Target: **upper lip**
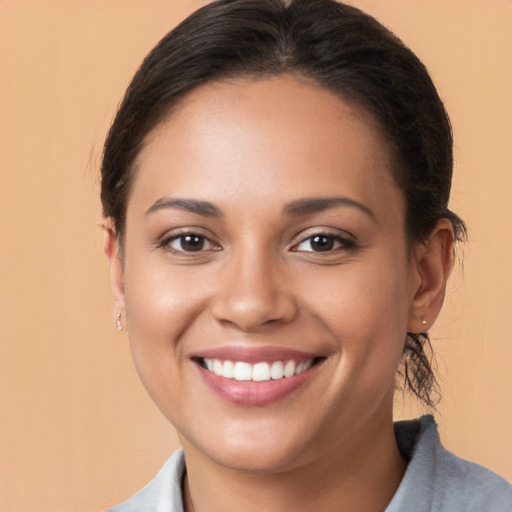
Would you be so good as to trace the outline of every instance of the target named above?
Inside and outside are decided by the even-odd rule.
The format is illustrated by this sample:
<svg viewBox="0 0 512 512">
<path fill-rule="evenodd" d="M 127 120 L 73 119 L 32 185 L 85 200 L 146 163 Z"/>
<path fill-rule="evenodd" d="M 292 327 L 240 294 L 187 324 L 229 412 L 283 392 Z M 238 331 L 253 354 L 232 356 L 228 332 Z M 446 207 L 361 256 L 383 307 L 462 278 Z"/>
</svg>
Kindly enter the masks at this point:
<svg viewBox="0 0 512 512">
<path fill-rule="evenodd" d="M 320 357 L 322 355 L 287 348 L 266 346 L 262 347 L 248 347 L 236 345 L 231 345 L 208 349 L 196 352 L 192 355 L 192 359 L 212 359 L 238 361 L 250 363 L 282 361 L 287 361 L 292 360 L 296 362 L 305 361 Z"/>
</svg>

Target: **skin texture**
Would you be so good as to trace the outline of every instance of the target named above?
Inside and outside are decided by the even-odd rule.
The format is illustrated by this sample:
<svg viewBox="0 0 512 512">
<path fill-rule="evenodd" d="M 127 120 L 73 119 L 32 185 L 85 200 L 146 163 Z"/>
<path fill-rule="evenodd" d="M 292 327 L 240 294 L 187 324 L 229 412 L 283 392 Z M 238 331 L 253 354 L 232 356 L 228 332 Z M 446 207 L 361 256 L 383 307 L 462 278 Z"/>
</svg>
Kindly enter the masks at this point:
<svg viewBox="0 0 512 512">
<path fill-rule="evenodd" d="M 128 203 L 124 259 L 119 258 L 113 233 L 106 229 L 105 252 L 110 263 L 115 311 L 121 312 L 138 372 L 151 397 L 180 434 L 187 461 L 186 505 L 188 510 L 300 511 L 305 510 L 383 510 L 398 486 L 406 465 L 399 455 L 393 435 L 392 406 L 396 372 L 407 331 L 420 332 L 431 327 L 441 307 L 452 260 L 453 235 L 449 221 L 440 220 L 427 243 L 410 248 L 405 235 L 405 199 L 390 175 L 391 162 L 384 140 L 367 114 L 312 84 L 285 76 L 267 80 L 208 84 L 190 93 L 164 122 L 151 133 L 137 161 L 138 171 Z M 266 347 L 300 350 L 323 358 L 293 393 L 265 405 L 243 405 L 224 399 L 206 385 L 194 356 L 207 349 L 234 346 L 255 349 Z M 157 203 L 176 198 L 214 203 L 218 216 L 190 212 L 183 204 L 149 210 Z M 319 211 L 290 212 L 290 203 L 307 198 L 335 197 L 346 199 Z M 204 237 L 200 251 L 184 251 L 182 235 L 189 232 Z M 310 238 L 318 233 L 328 235 L 334 244 L 329 251 L 315 251 Z"/>
</svg>

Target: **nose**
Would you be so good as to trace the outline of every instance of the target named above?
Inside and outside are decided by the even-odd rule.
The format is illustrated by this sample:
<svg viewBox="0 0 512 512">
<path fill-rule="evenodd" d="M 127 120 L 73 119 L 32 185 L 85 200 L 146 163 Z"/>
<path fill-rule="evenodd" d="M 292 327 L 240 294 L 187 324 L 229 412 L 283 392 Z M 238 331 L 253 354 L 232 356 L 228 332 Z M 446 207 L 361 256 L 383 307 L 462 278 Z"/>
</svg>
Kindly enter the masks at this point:
<svg viewBox="0 0 512 512">
<path fill-rule="evenodd" d="M 286 273 L 280 269 L 276 258 L 268 255 L 259 255 L 253 252 L 252 254 L 240 254 L 229 261 L 219 276 L 221 282 L 212 307 L 214 317 L 220 322 L 233 327 L 243 332 L 257 332 L 272 325 L 291 322 L 297 316 L 297 306 L 290 285 L 286 278 Z"/>
</svg>

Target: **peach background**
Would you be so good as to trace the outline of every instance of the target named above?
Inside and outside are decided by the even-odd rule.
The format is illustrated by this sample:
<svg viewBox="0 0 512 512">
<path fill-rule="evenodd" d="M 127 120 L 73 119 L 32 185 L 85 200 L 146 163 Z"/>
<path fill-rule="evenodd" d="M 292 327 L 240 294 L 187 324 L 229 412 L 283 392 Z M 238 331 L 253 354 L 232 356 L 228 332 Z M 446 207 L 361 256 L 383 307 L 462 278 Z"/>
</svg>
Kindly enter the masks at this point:
<svg viewBox="0 0 512 512">
<path fill-rule="evenodd" d="M 4 511 L 98 511 L 123 500 L 148 481 L 178 443 L 175 435 L 139 385 L 125 338 L 113 326 L 107 268 L 102 255 L 97 173 L 102 141 L 121 95 L 142 57 L 172 26 L 203 2 L 193 0 L 153 1 L 76 0 L 2 1 L 0 7 L 0 509 Z M 456 139 L 456 173 L 452 205 L 468 223 L 471 239 L 465 251 L 464 276 L 459 267 L 452 280 L 444 312 L 433 332 L 444 396 L 438 418 L 445 445 L 460 455 L 479 462 L 512 479 L 511 339 L 512 325 L 512 246 L 511 99 L 512 3 L 508 0 L 415 0 L 364 0 L 352 2 L 374 14 L 394 30 L 419 54 L 431 71 L 452 117 Z M 417 413 L 407 404 L 397 411 L 398 418 Z"/>
</svg>

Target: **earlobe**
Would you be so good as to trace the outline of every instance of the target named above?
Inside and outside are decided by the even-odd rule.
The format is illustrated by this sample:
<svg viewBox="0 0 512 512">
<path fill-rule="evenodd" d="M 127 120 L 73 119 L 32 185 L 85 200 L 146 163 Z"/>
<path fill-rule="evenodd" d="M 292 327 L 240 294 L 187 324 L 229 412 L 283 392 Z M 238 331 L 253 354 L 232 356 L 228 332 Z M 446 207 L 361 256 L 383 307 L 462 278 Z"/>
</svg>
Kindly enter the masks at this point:
<svg viewBox="0 0 512 512">
<path fill-rule="evenodd" d="M 410 309 L 407 330 L 413 333 L 419 333 L 427 331 L 434 323 L 443 305 L 447 281 L 453 265 L 453 252 L 454 234 L 451 222 L 447 219 L 440 219 L 435 227 L 426 243 L 418 246 L 415 256 L 415 269 L 418 279 Z"/>
<path fill-rule="evenodd" d="M 111 288 L 114 305 L 114 320 L 118 329 L 125 330 L 121 323 L 122 319 L 126 319 L 125 318 L 124 273 L 123 262 L 119 252 L 116 235 L 114 222 L 112 218 L 106 218 L 104 225 L 103 246 L 105 255 L 107 259 L 110 269 L 110 274 Z M 120 324 L 122 329 L 119 329 Z"/>
</svg>

